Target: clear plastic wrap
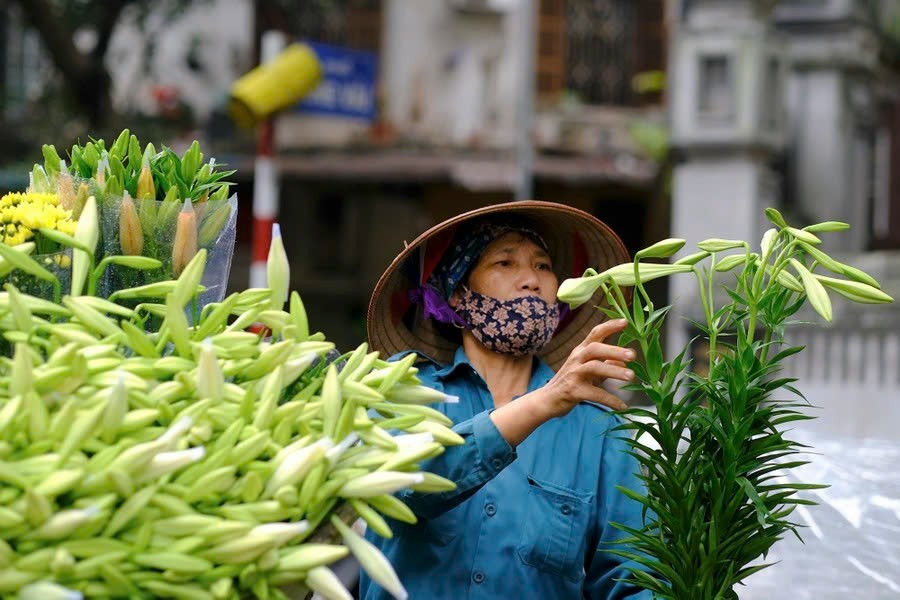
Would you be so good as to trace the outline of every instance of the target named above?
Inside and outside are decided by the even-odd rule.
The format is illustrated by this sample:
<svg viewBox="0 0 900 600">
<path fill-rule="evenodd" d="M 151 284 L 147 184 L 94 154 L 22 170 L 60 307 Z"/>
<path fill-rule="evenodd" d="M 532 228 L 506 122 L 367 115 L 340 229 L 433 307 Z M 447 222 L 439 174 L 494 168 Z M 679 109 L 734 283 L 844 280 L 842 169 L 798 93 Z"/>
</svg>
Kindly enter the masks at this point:
<svg viewBox="0 0 900 600">
<path fill-rule="evenodd" d="M 72 248 L 67 248 L 51 254 L 37 254 L 31 256 L 39 265 L 51 273 L 59 280 L 61 296 L 69 293 L 71 288 L 71 278 Z M 10 283 L 23 293 L 50 300 L 54 299 L 54 284 L 22 270 L 13 268 L 8 275 L 0 280 L 0 285 Z"/>
<path fill-rule="evenodd" d="M 99 287 L 99 295 L 107 297 L 116 290 L 177 278 L 181 267 L 201 248 L 207 249 L 208 255 L 202 284 L 207 288 L 199 299 L 200 306 L 223 300 L 225 296 L 235 240 L 238 204 L 236 194 L 227 199 L 186 205 L 179 202 L 108 197 L 99 204 L 101 235 L 99 254 L 103 256 L 127 254 L 137 254 L 158 259 L 162 264 L 162 268 L 142 271 L 119 265 L 109 265 Z"/>
</svg>

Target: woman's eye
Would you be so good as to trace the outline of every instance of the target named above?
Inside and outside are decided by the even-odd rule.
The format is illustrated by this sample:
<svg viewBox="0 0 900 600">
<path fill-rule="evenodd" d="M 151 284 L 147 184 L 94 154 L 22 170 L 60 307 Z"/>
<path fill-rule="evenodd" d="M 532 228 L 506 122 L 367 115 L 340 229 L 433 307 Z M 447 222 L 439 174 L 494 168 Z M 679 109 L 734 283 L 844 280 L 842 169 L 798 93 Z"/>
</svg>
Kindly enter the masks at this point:
<svg viewBox="0 0 900 600">
<path fill-rule="evenodd" d="M 548 271 L 552 270 L 550 264 L 546 263 L 541 263 L 537 265 L 540 270 Z"/>
<path fill-rule="evenodd" d="M 512 263 L 508 260 L 499 260 L 501 261 L 497 261 L 495 264 L 499 266 L 508 266 Z"/>
</svg>

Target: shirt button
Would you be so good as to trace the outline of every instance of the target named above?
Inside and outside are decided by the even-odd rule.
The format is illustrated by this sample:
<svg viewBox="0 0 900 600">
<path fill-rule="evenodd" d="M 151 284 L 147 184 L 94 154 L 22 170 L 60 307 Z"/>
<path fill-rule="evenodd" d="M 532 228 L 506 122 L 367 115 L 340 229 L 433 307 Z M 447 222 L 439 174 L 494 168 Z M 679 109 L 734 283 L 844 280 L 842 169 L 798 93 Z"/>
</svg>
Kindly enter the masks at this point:
<svg viewBox="0 0 900 600">
<path fill-rule="evenodd" d="M 491 462 L 492 467 L 496 470 L 500 470 L 503 466 L 503 464 L 502 460 L 498 458 L 494 458 Z"/>
<path fill-rule="evenodd" d="M 561 509 L 562 514 L 567 515 L 571 514 L 572 510 L 571 506 L 567 504 L 562 504 Z"/>
<path fill-rule="evenodd" d="M 472 578 L 475 583 L 478 584 L 482 583 L 485 579 L 485 575 L 481 572 L 477 571 L 473 574 Z"/>
<path fill-rule="evenodd" d="M 488 516 L 494 516 L 496 513 L 496 506 L 493 504 L 487 504 L 485 507 L 485 511 Z"/>
</svg>

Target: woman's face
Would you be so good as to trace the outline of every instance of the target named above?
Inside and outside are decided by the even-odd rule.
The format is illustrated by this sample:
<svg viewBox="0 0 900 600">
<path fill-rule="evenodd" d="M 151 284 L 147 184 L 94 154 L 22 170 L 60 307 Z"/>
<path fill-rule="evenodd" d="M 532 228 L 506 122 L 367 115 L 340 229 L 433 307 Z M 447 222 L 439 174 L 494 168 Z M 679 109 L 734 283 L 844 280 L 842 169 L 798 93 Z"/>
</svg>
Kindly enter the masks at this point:
<svg viewBox="0 0 900 600">
<path fill-rule="evenodd" d="M 551 259 L 545 251 L 525 235 L 515 232 L 510 232 L 496 239 L 487 246 L 469 275 L 468 287 L 478 293 L 496 298 L 502 301 L 529 296 L 538 296 L 548 303 L 553 304 L 557 301 L 558 280 L 552 268 Z M 459 288 L 455 294 L 453 300 L 458 300 Z"/>
</svg>

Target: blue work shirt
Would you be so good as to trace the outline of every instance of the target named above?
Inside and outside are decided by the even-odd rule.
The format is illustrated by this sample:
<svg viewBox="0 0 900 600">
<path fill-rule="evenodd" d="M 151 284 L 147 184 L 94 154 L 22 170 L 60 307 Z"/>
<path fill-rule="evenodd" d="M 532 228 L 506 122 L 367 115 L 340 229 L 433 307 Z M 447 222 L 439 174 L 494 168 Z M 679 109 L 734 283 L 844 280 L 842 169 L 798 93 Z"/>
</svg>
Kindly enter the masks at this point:
<svg viewBox="0 0 900 600">
<path fill-rule="evenodd" d="M 610 432 L 622 421 L 603 406 L 581 403 L 567 415 L 541 425 L 515 449 L 505 441 L 489 416 L 495 405 L 488 389 L 460 346 L 451 365 L 419 364 L 418 378 L 426 385 L 460 398 L 459 403 L 434 405 L 456 423 L 453 429 L 466 440 L 464 445 L 448 447 L 442 455 L 423 463 L 423 469 L 455 481 L 456 491 L 423 495 L 407 490 L 398 494 L 420 518 L 416 526 L 389 520 L 395 536 L 388 541 L 368 530 L 366 537 L 381 548 L 407 589 L 411 600 L 507 599 L 534 598 L 548 599 L 651 600 L 652 593 L 615 580 L 631 577 L 626 560 L 603 551 L 610 543 L 628 536 L 610 525 L 610 521 L 641 528 L 641 505 L 615 489 L 616 484 L 638 491 L 646 488 L 637 476 L 640 468 L 623 439 L 627 432 Z M 359 597 L 364 600 L 386 600 L 392 597 L 362 573 Z M 536 359 L 528 391 L 540 388 L 552 378 L 555 372 L 545 363 Z"/>
</svg>

